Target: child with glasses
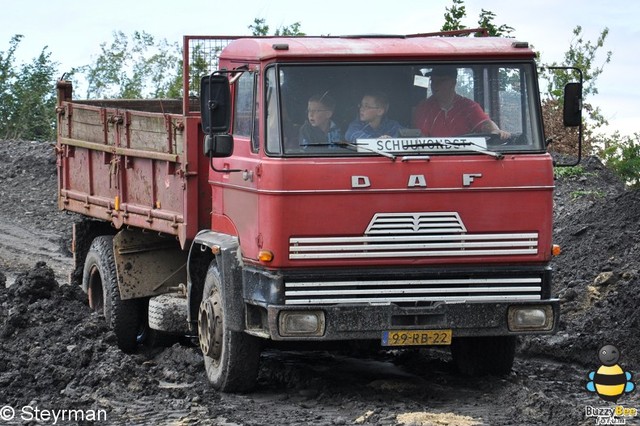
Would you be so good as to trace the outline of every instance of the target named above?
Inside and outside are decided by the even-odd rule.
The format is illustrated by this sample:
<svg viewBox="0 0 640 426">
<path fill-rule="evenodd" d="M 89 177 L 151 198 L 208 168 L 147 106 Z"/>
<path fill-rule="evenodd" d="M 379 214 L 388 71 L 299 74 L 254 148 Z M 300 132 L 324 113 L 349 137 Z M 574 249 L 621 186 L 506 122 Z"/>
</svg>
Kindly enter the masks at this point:
<svg viewBox="0 0 640 426">
<path fill-rule="evenodd" d="M 387 96 L 382 93 L 372 92 L 364 95 L 359 106 L 359 117 L 350 124 L 345 135 L 345 139 L 349 142 L 353 142 L 359 139 L 397 137 L 401 127 L 399 123 L 386 117 L 386 114 L 389 108 L 389 102 Z"/>
</svg>

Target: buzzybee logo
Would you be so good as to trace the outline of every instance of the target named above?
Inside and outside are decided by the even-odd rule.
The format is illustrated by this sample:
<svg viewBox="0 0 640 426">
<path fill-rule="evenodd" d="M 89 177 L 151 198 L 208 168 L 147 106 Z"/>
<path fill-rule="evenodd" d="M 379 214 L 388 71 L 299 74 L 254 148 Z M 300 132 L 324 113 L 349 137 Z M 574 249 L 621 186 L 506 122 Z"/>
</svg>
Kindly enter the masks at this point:
<svg viewBox="0 0 640 426">
<path fill-rule="evenodd" d="M 597 393 L 600 398 L 606 401 L 615 403 L 623 393 L 630 393 L 635 389 L 635 385 L 631 380 L 633 375 L 629 372 L 625 372 L 618 363 L 620 357 L 620 353 L 616 347 L 612 345 L 605 345 L 599 350 L 598 357 L 602 365 L 598 369 L 597 371 L 593 371 L 588 374 L 589 380 L 586 386 L 588 391 Z"/>
<path fill-rule="evenodd" d="M 598 353 L 598 358 L 601 364 L 597 370 L 588 373 L 589 380 L 586 384 L 586 390 L 595 393 L 604 401 L 616 403 L 621 396 L 633 392 L 636 386 L 632 380 L 632 373 L 625 371 L 618 363 L 620 359 L 620 351 L 613 345 L 606 345 L 601 347 Z M 637 417 L 639 411 L 634 407 L 625 407 L 621 405 L 596 407 L 592 406 L 585 406 L 585 417 L 595 419 L 597 425 L 610 424 L 626 424 L 627 418 Z"/>
</svg>

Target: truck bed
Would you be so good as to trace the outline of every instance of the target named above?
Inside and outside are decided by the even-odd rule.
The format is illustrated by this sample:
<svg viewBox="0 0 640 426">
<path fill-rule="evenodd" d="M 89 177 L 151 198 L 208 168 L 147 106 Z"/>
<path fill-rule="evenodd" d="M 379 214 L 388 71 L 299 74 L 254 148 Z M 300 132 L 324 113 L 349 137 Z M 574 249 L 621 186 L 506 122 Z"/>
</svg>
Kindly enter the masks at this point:
<svg viewBox="0 0 640 426">
<path fill-rule="evenodd" d="M 210 191 L 206 182 L 206 163 L 199 159 L 197 144 L 199 128 L 199 115 L 186 116 L 182 114 L 182 100 L 153 99 L 149 100 L 107 100 L 75 101 L 70 98 L 70 83 L 58 82 L 58 138 L 57 142 L 58 192 L 58 208 L 110 222 L 118 229 L 129 226 L 176 236 L 184 248 L 198 230 L 200 217 L 205 222 L 208 214 L 199 212 L 200 202 L 210 206 Z M 190 125 L 194 138 L 187 138 L 187 129 Z M 205 173 L 198 173 L 199 163 Z"/>
</svg>

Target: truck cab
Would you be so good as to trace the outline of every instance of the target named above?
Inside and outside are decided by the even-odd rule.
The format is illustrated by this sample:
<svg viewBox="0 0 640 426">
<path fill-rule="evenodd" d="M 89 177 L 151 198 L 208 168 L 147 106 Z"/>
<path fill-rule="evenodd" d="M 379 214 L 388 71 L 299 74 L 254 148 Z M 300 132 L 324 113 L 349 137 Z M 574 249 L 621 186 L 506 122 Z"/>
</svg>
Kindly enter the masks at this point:
<svg viewBox="0 0 640 426">
<path fill-rule="evenodd" d="M 238 247 L 235 261 L 241 263 L 245 321 L 237 326 L 251 336 L 278 341 L 372 340 L 389 347 L 415 345 L 450 345 L 459 368 L 468 373 L 505 373 L 512 367 L 516 335 L 555 332 L 559 309 L 551 288 L 553 166 L 544 141 L 534 55 L 527 45 L 510 39 L 419 37 L 248 39 L 233 41 L 220 55 L 220 73 L 228 79 L 202 79 L 202 120 L 205 131 L 222 115 L 230 118 L 227 127 L 202 137 L 213 140 L 222 134 L 233 141 L 233 152 L 218 156 L 213 142 L 206 149 L 213 162 L 209 177 L 213 190 L 211 230 L 197 237 L 193 245 L 211 247 L 218 235 L 233 236 Z M 426 135 L 415 115 L 421 104 L 433 101 L 433 75 L 442 69 L 454 70 L 456 95 L 477 103 L 501 132 L 482 132 L 479 125 L 461 133 Z M 397 134 L 349 139 L 349 128 L 364 126 L 362 108 L 384 108 L 384 118 L 398 123 Z M 330 118 L 328 136 L 310 140 L 304 132 L 322 112 Z M 210 93 L 225 93 L 216 86 L 229 84 L 229 99 L 210 99 Z M 384 97 L 384 106 L 362 104 L 374 94 Z M 196 323 L 195 306 L 204 302 L 196 298 L 190 320 Z M 211 103 L 229 108 L 206 109 Z M 342 135 L 333 141 L 329 131 Z"/>
</svg>

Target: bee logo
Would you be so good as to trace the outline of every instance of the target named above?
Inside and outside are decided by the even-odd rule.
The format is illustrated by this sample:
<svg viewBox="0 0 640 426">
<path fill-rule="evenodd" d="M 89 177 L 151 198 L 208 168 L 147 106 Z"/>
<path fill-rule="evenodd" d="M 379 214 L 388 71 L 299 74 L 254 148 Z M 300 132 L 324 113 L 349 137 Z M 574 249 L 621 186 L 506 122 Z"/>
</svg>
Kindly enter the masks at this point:
<svg viewBox="0 0 640 426">
<path fill-rule="evenodd" d="M 630 372 L 626 372 L 617 364 L 621 355 L 614 345 L 605 345 L 599 350 L 598 357 L 602 364 L 597 371 L 593 371 L 588 374 L 589 381 L 586 386 L 588 391 L 597 393 L 600 398 L 606 401 L 616 402 L 623 393 L 631 393 L 635 388 L 635 384 L 631 381 L 632 375 Z"/>
</svg>

